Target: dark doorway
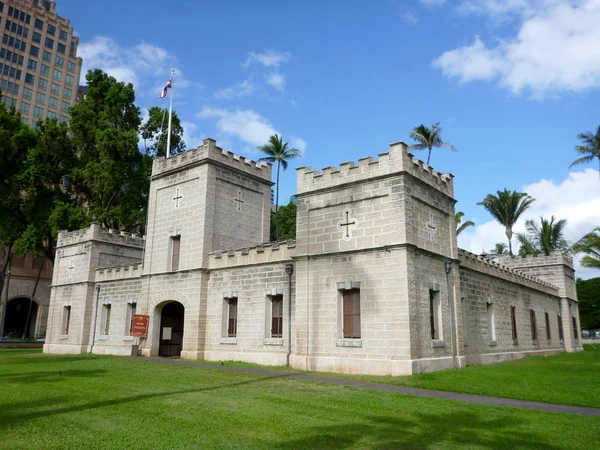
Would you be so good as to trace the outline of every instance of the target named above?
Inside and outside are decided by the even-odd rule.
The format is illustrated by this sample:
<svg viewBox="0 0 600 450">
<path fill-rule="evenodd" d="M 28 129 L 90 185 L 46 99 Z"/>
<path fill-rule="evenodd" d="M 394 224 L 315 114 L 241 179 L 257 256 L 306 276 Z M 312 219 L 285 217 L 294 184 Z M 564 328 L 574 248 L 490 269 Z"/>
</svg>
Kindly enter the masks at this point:
<svg viewBox="0 0 600 450">
<path fill-rule="evenodd" d="M 184 306 L 177 302 L 172 302 L 165 305 L 162 310 L 161 315 L 160 341 L 159 346 L 159 356 L 172 357 L 179 357 L 181 353 L 183 337 L 184 321 Z"/>
<path fill-rule="evenodd" d="M 31 300 L 27 298 L 22 297 L 10 300 L 7 304 L 6 309 L 6 316 L 3 333 L 4 337 L 11 339 L 21 339 L 26 325 Z M 33 301 L 29 323 L 25 332 L 25 337 L 34 337 L 38 308 L 38 304 L 34 301 Z"/>
</svg>

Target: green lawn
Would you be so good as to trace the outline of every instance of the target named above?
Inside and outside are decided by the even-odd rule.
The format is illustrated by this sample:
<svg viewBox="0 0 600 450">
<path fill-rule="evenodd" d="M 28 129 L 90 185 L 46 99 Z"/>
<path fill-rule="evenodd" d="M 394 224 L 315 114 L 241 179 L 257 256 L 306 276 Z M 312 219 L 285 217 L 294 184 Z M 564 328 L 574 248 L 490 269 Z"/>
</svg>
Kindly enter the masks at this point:
<svg viewBox="0 0 600 450">
<path fill-rule="evenodd" d="M 535 449 L 583 448 L 595 442 L 600 434 L 600 418 L 595 418 L 492 407 L 350 388 L 297 380 L 157 364 L 146 361 L 94 356 L 51 356 L 32 351 L 7 350 L 0 353 L 0 449 L 35 448 L 93 448 L 104 449 L 146 448 L 153 449 L 184 448 L 263 448 L 276 449 L 345 448 L 512 448 Z"/>
</svg>

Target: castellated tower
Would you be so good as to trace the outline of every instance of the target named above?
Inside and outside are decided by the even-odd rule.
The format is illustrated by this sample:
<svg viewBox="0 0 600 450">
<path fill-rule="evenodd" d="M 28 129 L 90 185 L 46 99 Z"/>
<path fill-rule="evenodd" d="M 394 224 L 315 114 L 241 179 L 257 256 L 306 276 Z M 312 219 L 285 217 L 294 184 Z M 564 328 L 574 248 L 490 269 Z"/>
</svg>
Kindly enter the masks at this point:
<svg viewBox="0 0 600 450">
<path fill-rule="evenodd" d="M 452 350 L 448 282 L 450 278 L 451 291 L 458 290 L 457 258 L 452 175 L 439 173 L 408 154 L 406 144 L 400 142 L 391 145 L 388 153 L 380 154 L 378 160 L 363 157 L 356 165 L 351 162 L 317 172 L 305 167 L 297 169 L 298 209 L 297 228 L 296 277 L 297 307 L 296 311 L 297 343 L 295 364 L 305 369 L 352 373 L 404 374 L 453 367 Z"/>
</svg>

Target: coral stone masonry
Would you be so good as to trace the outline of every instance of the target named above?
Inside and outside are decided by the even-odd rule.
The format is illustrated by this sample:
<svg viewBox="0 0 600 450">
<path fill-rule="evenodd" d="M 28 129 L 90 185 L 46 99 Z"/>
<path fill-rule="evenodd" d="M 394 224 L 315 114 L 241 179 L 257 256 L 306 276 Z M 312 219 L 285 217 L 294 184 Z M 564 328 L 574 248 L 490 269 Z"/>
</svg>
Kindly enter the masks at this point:
<svg viewBox="0 0 600 450">
<path fill-rule="evenodd" d="M 297 239 L 268 243 L 270 214 L 271 166 L 246 159 L 219 148 L 214 140 L 206 139 L 200 147 L 169 159 L 159 158 L 154 162 L 148 211 L 147 236 L 142 238 L 101 228 L 97 223 L 85 230 L 60 233 L 53 279 L 47 338 L 44 350 L 50 353 L 94 353 L 175 356 L 189 359 L 232 360 L 271 365 L 289 364 L 297 369 L 359 374 L 402 375 L 515 359 L 527 355 L 582 350 L 572 261 L 563 254 L 495 262 L 459 249 L 456 242 L 453 175 L 436 171 L 411 155 L 403 142 L 393 143 L 385 154 L 315 171 L 308 167 L 297 168 Z M 133 314 L 149 315 L 148 336 L 140 338 L 131 336 Z"/>
</svg>

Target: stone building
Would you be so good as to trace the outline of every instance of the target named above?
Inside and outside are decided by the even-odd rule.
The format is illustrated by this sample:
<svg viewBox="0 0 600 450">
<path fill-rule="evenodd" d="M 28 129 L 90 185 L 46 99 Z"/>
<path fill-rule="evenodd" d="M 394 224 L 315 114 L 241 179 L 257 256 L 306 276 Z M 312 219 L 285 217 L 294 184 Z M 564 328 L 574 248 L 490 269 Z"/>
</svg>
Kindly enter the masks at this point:
<svg viewBox="0 0 600 450">
<path fill-rule="evenodd" d="M 137 351 L 144 355 L 180 356 L 188 359 L 233 360 L 330 372 L 400 375 L 509 360 L 527 355 L 582 350 L 572 261 L 566 255 L 510 260 L 500 264 L 458 249 L 455 230 L 453 176 L 434 170 L 408 153 L 405 143 L 395 143 L 375 160 L 370 157 L 317 171 L 304 167 L 297 169 L 297 237 L 295 241 L 268 242 L 272 166 L 257 163 L 218 148 L 213 139 L 206 139 L 201 147 L 179 155 L 154 161 L 149 202 L 147 236 L 143 238 L 101 228 L 97 223 L 76 232 L 59 233 L 45 351 L 49 353 L 99 353 L 127 355 Z M 144 339 L 130 336 L 133 314 L 149 315 L 148 333 Z"/>
</svg>

